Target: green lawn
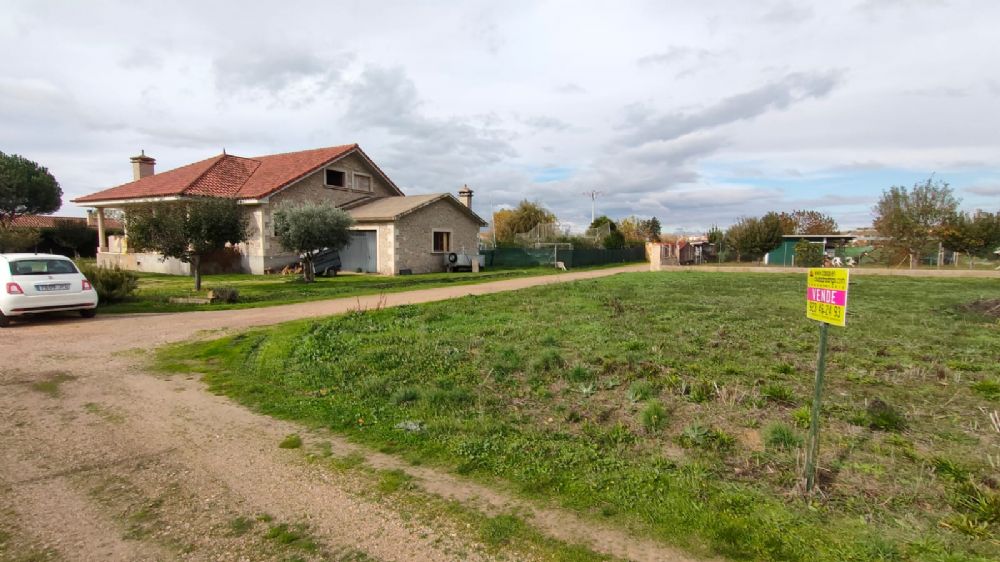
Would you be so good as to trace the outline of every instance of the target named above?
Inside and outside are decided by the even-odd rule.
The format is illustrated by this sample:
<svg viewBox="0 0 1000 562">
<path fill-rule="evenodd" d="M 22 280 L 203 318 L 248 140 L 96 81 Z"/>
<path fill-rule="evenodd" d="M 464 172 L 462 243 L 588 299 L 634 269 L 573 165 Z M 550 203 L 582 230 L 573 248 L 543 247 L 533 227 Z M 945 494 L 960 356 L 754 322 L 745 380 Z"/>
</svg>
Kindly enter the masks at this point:
<svg viewBox="0 0 1000 562">
<path fill-rule="evenodd" d="M 139 273 L 139 289 L 133 297 L 124 302 L 102 305 L 101 313 L 127 313 L 172 312 L 262 307 L 306 301 L 358 296 L 457 285 L 473 284 L 522 277 L 563 273 L 549 267 L 494 268 L 478 273 L 465 272 L 394 276 L 344 274 L 334 277 L 317 277 L 316 282 L 311 284 L 302 283 L 300 276 L 231 274 L 203 276 L 202 292 L 193 291 L 193 281 L 190 277 L 145 273 Z M 204 297 L 211 288 L 234 287 L 239 291 L 239 302 L 232 304 L 174 304 L 169 302 L 170 297 Z M 609 264 L 601 267 L 616 267 L 629 264 Z"/>
<path fill-rule="evenodd" d="M 817 325 L 804 318 L 804 274 L 633 273 L 513 292 L 290 323 L 213 341 L 166 348 L 158 358 L 164 371 L 203 371 L 209 387 L 263 413 L 333 429 L 357 441 L 484 480 L 507 483 L 525 495 L 553 500 L 566 507 L 700 553 L 749 560 L 841 561 L 912 560 L 958 561 L 1000 559 L 1000 434 L 987 415 L 1000 408 L 1000 321 L 963 310 L 961 305 L 1000 293 L 995 279 L 937 279 L 859 276 L 852 284 L 847 329 L 832 328 L 823 417 L 821 492 L 806 502 L 798 489 L 817 342 Z M 402 422 L 420 431 L 395 429 Z"/>
</svg>

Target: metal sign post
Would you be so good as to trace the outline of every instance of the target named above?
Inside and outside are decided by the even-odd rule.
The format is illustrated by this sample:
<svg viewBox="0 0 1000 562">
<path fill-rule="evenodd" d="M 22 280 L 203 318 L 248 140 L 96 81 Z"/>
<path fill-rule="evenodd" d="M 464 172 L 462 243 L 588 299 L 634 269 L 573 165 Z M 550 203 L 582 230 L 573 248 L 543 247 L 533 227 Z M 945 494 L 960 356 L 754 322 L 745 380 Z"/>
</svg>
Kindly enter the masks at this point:
<svg viewBox="0 0 1000 562">
<path fill-rule="evenodd" d="M 810 493 L 815 485 L 819 447 L 819 418 L 821 411 L 822 391 L 825 373 L 828 329 L 831 324 L 842 327 L 846 327 L 847 300 L 849 281 L 849 270 L 840 268 L 811 268 L 808 272 L 807 284 L 806 317 L 820 322 L 820 335 L 810 425 L 810 429 L 805 470 L 806 492 Z"/>
</svg>

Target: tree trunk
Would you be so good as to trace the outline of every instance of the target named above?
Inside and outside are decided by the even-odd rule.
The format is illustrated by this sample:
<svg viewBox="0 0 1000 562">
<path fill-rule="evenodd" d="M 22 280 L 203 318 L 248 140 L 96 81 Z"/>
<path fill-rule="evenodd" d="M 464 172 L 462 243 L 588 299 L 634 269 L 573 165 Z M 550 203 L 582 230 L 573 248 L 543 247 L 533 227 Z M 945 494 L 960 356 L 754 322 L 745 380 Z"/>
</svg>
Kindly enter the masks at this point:
<svg viewBox="0 0 1000 562">
<path fill-rule="evenodd" d="M 308 256 L 303 259 L 303 278 L 304 282 L 309 283 L 314 282 L 315 276 L 315 270 L 314 272 L 312 257 Z"/>
<path fill-rule="evenodd" d="M 194 275 L 194 283 L 196 292 L 201 290 L 201 260 L 200 256 L 196 255 L 192 257 L 192 263 Z"/>
</svg>

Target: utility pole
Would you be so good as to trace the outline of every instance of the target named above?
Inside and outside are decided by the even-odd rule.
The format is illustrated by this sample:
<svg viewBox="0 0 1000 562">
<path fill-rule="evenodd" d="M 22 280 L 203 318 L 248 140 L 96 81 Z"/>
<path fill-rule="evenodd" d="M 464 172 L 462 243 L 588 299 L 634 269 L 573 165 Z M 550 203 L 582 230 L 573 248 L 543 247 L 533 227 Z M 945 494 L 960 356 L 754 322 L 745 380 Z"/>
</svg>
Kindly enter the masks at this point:
<svg viewBox="0 0 1000 562">
<path fill-rule="evenodd" d="M 591 225 L 596 219 L 596 198 L 604 193 L 594 190 L 586 192 L 585 192 L 584 191 L 583 195 L 590 197 L 592 201 L 592 218 Z"/>
</svg>

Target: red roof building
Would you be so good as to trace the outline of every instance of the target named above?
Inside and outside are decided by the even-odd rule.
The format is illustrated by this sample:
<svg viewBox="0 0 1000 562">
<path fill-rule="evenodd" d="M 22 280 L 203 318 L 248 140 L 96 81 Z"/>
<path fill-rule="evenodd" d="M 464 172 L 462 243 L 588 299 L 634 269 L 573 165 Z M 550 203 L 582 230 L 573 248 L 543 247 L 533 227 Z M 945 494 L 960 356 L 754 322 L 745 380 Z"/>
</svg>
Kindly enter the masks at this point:
<svg viewBox="0 0 1000 562">
<path fill-rule="evenodd" d="M 127 213 L 131 205 L 167 203 L 208 197 L 237 199 L 244 208 L 250 225 L 250 239 L 233 250 L 240 256 L 224 269 L 256 273 L 278 270 L 299 258 L 283 249 L 274 233 L 273 211 L 279 206 L 321 201 L 342 208 L 357 219 L 352 242 L 341 251 L 343 269 L 392 274 L 407 270 L 413 273 L 445 270 L 448 255 L 457 251 L 478 254 L 478 230 L 487 223 L 472 211 L 472 191 L 464 189 L 461 202 L 448 192 L 408 197 L 356 143 L 303 151 L 253 157 L 222 154 L 157 174 L 154 159 L 144 154 L 132 157 L 133 181 L 72 200 L 78 205 L 96 208 L 101 242 L 98 263 L 128 269 L 186 274 L 188 266 L 129 250 L 127 237 L 106 237 L 105 209 L 119 209 Z"/>
</svg>

